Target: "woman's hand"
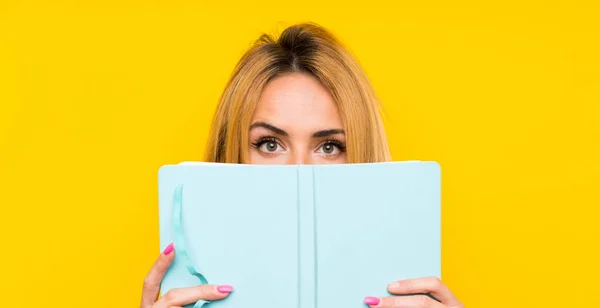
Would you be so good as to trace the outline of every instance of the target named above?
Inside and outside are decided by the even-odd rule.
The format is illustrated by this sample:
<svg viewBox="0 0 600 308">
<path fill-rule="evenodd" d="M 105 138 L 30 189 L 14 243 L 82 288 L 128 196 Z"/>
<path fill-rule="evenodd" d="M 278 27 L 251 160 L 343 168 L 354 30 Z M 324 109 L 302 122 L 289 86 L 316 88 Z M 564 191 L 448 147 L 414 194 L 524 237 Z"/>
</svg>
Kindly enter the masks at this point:
<svg viewBox="0 0 600 308">
<path fill-rule="evenodd" d="M 437 277 L 428 277 L 426 278 L 413 279 L 393 282 L 388 287 L 388 291 L 392 294 L 404 296 L 390 296 L 381 298 L 375 297 L 365 297 L 365 303 L 371 307 L 386 308 L 464 308 L 464 306 Z M 409 295 L 411 294 L 429 294 L 437 299 L 438 301 L 426 295 Z"/>
<path fill-rule="evenodd" d="M 179 308 L 182 306 L 194 303 L 200 300 L 213 301 L 226 298 L 233 289 L 231 286 L 223 285 L 219 286 L 211 285 L 203 285 L 185 288 L 174 289 L 170 290 L 157 300 L 160 288 L 160 284 L 166 272 L 172 263 L 175 255 L 173 244 L 170 244 L 157 259 L 144 281 L 140 308 Z"/>
</svg>

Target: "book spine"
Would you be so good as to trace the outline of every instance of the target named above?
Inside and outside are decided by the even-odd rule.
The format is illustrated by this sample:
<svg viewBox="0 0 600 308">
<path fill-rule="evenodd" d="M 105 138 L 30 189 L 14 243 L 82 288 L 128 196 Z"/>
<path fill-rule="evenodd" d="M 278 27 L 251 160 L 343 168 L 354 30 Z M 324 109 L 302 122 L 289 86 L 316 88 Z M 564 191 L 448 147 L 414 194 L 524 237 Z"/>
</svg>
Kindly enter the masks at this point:
<svg viewBox="0 0 600 308">
<path fill-rule="evenodd" d="M 299 283 L 298 308 L 316 308 L 317 291 L 316 260 L 316 246 L 314 193 L 313 176 L 313 167 L 299 164 L 298 169 L 298 227 L 299 245 L 298 249 L 299 253 L 298 268 Z"/>
</svg>

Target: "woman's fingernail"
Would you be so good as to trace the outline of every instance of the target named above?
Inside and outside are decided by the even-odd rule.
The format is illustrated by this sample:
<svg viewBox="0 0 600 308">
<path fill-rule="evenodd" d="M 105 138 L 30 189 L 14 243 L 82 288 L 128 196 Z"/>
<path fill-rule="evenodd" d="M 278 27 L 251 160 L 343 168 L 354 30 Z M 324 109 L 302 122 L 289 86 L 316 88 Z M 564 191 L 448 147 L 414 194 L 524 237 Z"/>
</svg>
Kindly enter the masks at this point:
<svg viewBox="0 0 600 308">
<path fill-rule="evenodd" d="M 379 305 L 380 301 L 381 301 L 380 298 L 376 297 L 368 296 L 367 298 L 366 296 L 364 300 L 365 304 L 366 304 L 370 306 L 375 306 Z"/>
<path fill-rule="evenodd" d="M 217 290 L 221 293 L 231 293 L 233 291 L 233 287 L 229 285 L 219 285 L 218 287 L 217 285 Z"/>
<path fill-rule="evenodd" d="M 390 284 L 389 285 L 388 287 L 392 289 L 397 289 L 400 285 L 400 283 L 398 282 L 394 282 Z"/>
<path fill-rule="evenodd" d="M 168 245 L 163 252 L 163 254 L 167 255 L 171 253 L 174 249 L 173 243 L 172 243 Z"/>
</svg>

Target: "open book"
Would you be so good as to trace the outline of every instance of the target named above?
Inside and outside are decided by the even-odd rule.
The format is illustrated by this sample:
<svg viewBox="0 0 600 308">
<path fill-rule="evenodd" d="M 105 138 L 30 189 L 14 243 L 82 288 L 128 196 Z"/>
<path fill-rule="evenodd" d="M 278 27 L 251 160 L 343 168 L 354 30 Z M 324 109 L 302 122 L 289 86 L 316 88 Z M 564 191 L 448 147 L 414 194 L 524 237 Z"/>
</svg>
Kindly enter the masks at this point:
<svg viewBox="0 0 600 308">
<path fill-rule="evenodd" d="M 386 285 L 397 280 L 430 276 L 441 277 L 441 178 L 439 165 L 434 162 L 401 162 L 327 165 L 253 165 L 191 162 L 161 167 L 159 172 L 160 245 L 162 249 L 174 241 L 176 257 L 162 282 L 161 295 L 173 288 L 194 286 L 204 283 L 233 285 L 235 290 L 226 299 L 209 303 L 213 308 L 315 308 L 319 307 L 362 308 L 364 296 L 388 296 Z M 200 301 L 195 307 L 206 303 Z"/>
</svg>

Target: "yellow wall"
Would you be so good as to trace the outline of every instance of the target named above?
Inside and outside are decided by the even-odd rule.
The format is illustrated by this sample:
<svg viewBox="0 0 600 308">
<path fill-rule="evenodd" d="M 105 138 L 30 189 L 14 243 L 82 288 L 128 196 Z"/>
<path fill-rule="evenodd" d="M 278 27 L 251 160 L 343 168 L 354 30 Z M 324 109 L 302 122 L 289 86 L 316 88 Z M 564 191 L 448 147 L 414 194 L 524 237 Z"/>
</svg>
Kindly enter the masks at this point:
<svg viewBox="0 0 600 308">
<path fill-rule="evenodd" d="M 418 159 L 439 161 L 443 168 L 443 279 L 469 307 L 589 307 L 597 295 L 600 183 L 600 11 L 593 1 L 546 6 L 541 2 L 503 1 L 498 4 L 433 1 L 407 5 L 367 1 L 369 5 L 349 2 L 300 1 L 296 2 L 273 1 L 260 7 L 240 2 L 234 8 L 212 7 L 187 1 L 55 1 L 60 3 L 0 0 L 0 230 L 2 241 L 0 280 L 2 307 L 137 307 L 142 280 L 158 252 L 156 185 L 157 168 L 162 164 L 201 159 L 211 112 L 238 56 L 263 31 L 275 31 L 295 21 L 314 20 L 334 30 L 359 56 L 387 108 L 386 122 L 395 160 Z"/>
</svg>

